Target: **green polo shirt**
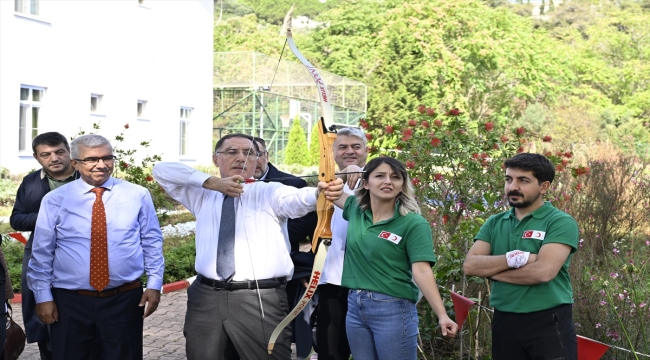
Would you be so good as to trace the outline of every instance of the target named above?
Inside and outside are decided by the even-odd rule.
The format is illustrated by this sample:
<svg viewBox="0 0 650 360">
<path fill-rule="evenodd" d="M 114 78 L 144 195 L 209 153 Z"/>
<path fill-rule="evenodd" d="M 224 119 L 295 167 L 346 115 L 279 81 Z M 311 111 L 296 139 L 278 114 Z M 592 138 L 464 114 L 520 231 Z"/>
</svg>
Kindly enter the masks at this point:
<svg viewBox="0 0 650 360">
<path fill-rule="evenodd" d="M 374 291 L 415 302 L 417 302 L 419 290 L 412 280 L 411 264 L 415 262 L 426 261 L 433 265 L 436 260 L 433 248 L 431 229 L 428 223 L 420 214 L 410 213 L 405 216 L 400 215 L 396 204 L 394 216 L 390 219 L 373 224 L 372 212 L 368 210 L 362 211 L 358 205 L 356 197 L 350 196 L 344 205 L 343 218 L 348 221 L 348 229 L 342 279 L 342 287 Z"/>
<path fill-rule="evenodd" d="M 58 180 L 53 178 L 43 169 L 42 168 L 41 174 L 41 178 L 46 177 L 47 177 L 50 190 L 54 190 L 77 179 L 77 173 L 76 169 L 68 178 L 62 180 Z"/>
<path fill-rule="evenodd" d="M 554 279 L 548 282 L 534 285 L 520 285 L 497 281 L 493 281 L 490 303 L 494 308 L 505 312 L 526 313 L 548 309 L 563 304 L 573 304 L 573 293 L 568 270 L 572 254 L 577 250 L 579 239 L 578 225 L 572 217 L 563 211 L 557 209 L 549 202 L 545 202 L 543 206 L 526 216 L 520 222 L 515 215 L 514 208 L 488 218 L 474 239 L 490 243 L 491 249 L 491 255 L 504 255 L 507 251 L 520 250 L 538 254 L 542 246 L 549 243 L 556 243 L 565 244 L 571 247 L 571 253 Z"/>
</svg>

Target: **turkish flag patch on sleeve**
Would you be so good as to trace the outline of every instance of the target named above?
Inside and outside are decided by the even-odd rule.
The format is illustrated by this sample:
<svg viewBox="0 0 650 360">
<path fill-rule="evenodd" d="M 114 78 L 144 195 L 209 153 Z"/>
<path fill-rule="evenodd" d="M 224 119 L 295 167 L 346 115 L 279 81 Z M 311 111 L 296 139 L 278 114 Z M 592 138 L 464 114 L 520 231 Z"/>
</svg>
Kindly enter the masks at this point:
<svg viewBox="0 0 650 360">
<path fill-rule="evenodd" d="M 545 237 L 545 233 L 544 231 L 532 230 L 524 230 L 522 238 L 536 239 L 541 240 L 543 240 Z"/>
<path fill-rule="evenodd" d="M 396 244 L 397 244 L 401 241 L 402 237 L 398 235 L 391 233 L 387 231 L 381 231 L 379 235 L 377 236 L 380 238 L 388 240 Z"/>
</svg>

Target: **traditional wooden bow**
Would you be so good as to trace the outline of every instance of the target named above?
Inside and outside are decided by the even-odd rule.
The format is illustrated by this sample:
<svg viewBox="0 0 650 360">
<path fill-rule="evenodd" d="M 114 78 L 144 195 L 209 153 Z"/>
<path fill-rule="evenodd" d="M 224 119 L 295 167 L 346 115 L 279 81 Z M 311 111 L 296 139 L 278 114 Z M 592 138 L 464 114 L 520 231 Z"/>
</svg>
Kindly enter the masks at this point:
<svg viewBox="0 0 650 360">
<path fill-rule="evenodd" d="M 302 297 L 294 308 L 283 321 L 279 323 L 271 335 L 267 349 L 269 354 L 272 353 L 276 340 L 282 331 L 308 304 L 317 288 L 328 250 L 332 240 L 331 221 L 334 210 L 334 204 L 326 198 L 322 192 L 318 197 L 316 213 L 317 211 L 318 221 L 312 241 L 312 250 L 316 255 L 308 287 Z M 288 29 L 286 41 L 293 53 L 307 69 L 316 83 L 320 99 L 322 117 L 318 123 L 320 152 L 319 173 L 319 181 L 329 182 L 334 180 L 336 171 L 333 150 L 333 145 L 337 135 L 334 128 L 328 129 L 328 125 L 333 126 L 334 122 L 332 105 L 325 82 L 316 69 L 299 51 L 293 41 L 291 29 Z"/>
</svg>

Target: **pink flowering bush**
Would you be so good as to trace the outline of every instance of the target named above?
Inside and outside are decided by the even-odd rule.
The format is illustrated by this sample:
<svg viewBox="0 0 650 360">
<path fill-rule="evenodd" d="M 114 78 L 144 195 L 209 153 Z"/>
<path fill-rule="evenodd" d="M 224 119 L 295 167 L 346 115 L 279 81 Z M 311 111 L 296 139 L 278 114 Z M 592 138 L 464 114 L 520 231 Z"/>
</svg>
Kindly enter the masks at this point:
<svg viewBox="0 0 650 360">
<path fill-rule="evenodd" d="M 574 159 L 570 151 L 555 149 L 550 136 L 534 134 L 523 127 L 515 128 L 504 128 L 492 122 L 474 122 L 461 110 L 438 111 L 421 105 L 416 115 L 400 124 L 393 124 L 390 128 L 364 120 L 361 124 L 369 134 L 369 144 L 372 156 L 387 155 L 400 159 L 406 166 L 424 217 L 430 222 L 438 261 L 434 270 L 438 284 L 450 289 L 452 285 L 468 297 L 475 297 L 482 293 L 481 302 L 488 303 L 485 297 L 488 293 L 484 280 L 476 278 L 466 279 L 462 271 L 462 262 L 474 236 L 487 218 L 508 208 L 503 196 L 504 188 L 504 178 L 503 161 L 519 152 L 529 152 L 544 153 L 557 166 L 558 174 L 572 172 Z M 437 349 L 452 352 L 459 346 L 438 338 L 437 321 L 427 303 L 421 304 L 421 338 Z M 489 321 L 480 322 L 479 328 L 475 326 L 477 313 L 475 307 L 462 330 L 469 335 L 464 338 L 466 350 L 475 344 L 474 339 L 478 337 L 485 341 L 485 332 L 489 330 Z M 489 354 L 489 344 L 482 344 L 479 352 Z M 559 190 L 554 192 L 553 197 L 566 201 Z M 443 298 L 448 299 L 448 293 L 443 292 Z"/>
<path fill-rule="evenodd" d="M 476 233 L 487 218 L 508 208 L 503 196 L 504 176 L 502 165 L 504 159 L 523 151 L 544 154 L 556 166 L 556 177 L 546 198 L 558 208 L 570 214 L 577 220 L 580 230 L 579 249 L 572 258 L 571 274 L 575 300 L 574 315 L 577 333 L 610 344 L 649 353 L 650 334 L 646 329 L 650 319 L 650 276 L 647 263 L 650 258 L 650 231 L 648 213 L 650 206 L 650 179 L 646 170 L 648 164 L 641 158 L 619 152 L 605 144 L 591 144 L 585 149 L 575 148 L 569 150 L 555 144 L 551 135 L 533 133 L 524 127 L 504 128 L 491 122 L 473 122 L 460 110 L 438 111 L 420 105 L 418 114 L 400 124 L 394 124 L 389 128 L 363 120 L 362 125 L 368 133 L 369 145 L 372 155 L 387 155 L 399 158 L 407 168 L 424 216 L 430 222 L 438 261 L 434 271 L 439 284 L 448 289 L 454 288 L 466 296 L 489 307 L 487 282 L 479 278 L 465 278 L 462 272 L 462 263 Z M 489 321 L 473 307 L 463 327 L 463 348 L 475 355 L 490 353 Z M 458 349 L 460 336 L 452 343 L 440 338 L 435 317 L 426 303 L 419 305 L 421 338 L 429 345 L 449 355 Z M 634 357 L 619 350 L 614 356 L 618 359 Z M 452 304 L 444 290 L 442 294 L 453 317 Z"/>
</svg>

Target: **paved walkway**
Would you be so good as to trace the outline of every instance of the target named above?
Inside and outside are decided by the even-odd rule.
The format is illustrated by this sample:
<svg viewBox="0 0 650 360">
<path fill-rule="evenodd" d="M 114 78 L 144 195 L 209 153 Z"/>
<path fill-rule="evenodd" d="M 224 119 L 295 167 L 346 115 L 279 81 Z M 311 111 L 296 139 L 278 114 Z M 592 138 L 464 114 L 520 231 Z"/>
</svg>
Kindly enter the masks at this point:
<svg viewBox="0 0 650 360">
<path fill-rule="evenodd" d="M 144 359 L 149 360 L 175 360 L 186 359 L 185 352 L 185 340 L 182 333 L 187 298 L 186 294 L 186 290 L 180 290 L 162 295 L 158 309 L 144 321 L 143 342 L 143 347 Z M 20 357 L 20 360 L 40 360 L 37 344 L 27 344 L 23 353 Z M 12 304 L 14 314 L 13 319 L 23 327 L 21 304 Z"/>
<path fill-rule="evenodd" d="M 185 339 L 182 333 L 183 328 L 187 297 L 185 289 L 161 295 L 161 301 L 157 310 L 144 321 L 143 342 L 144 360 L 185 360 Z M 40 360 L 37 344 L 27 344 L 24 351 L 20 357 L 20 360 Z M 23 326 L 22 317 L 22 310 L 20 304 L 12 304 L 14 321 Z M 295 349 L 292 355 L 292 359 L 295 359 Z"/>
</svg>

